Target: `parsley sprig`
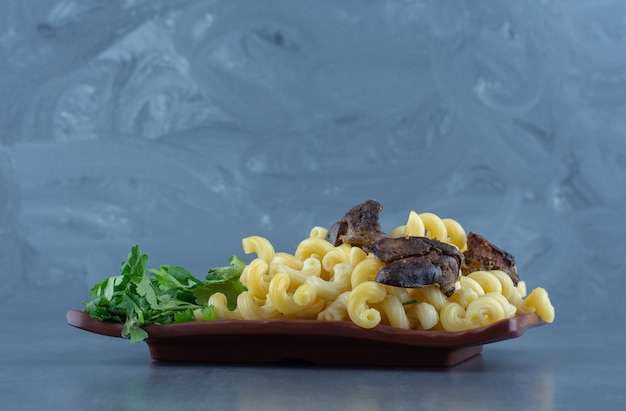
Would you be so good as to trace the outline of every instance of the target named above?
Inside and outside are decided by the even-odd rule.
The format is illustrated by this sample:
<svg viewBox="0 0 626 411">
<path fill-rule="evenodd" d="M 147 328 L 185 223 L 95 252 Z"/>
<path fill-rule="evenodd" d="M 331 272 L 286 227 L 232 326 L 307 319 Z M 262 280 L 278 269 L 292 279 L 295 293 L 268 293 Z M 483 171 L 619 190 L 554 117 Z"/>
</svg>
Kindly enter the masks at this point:
<svg viewBox="0 0 626 411">
<path fill-rule="evenodd" d="M 166 324 L 191 321 L 198 319 L 207 320 L 215 320 L 214 306 L 208 305 L 209 296 L 220 291 L 226 296 L 229 309 L 234 310 L 236 306 L 237 296 L 246 289 L 239 279 L 246 265 L 238 256 L 229 257 L 229 266 L 214 268 L 209 270 L 204 281 L 200 280 L 184 268 L 180 266 L 163 265 L 156 269 L 147 268 L 148 255 L 143 253 L 139 246 L 135 245 L 131 250 L 126 261 L 122 262 L 120 275 L 109 277 L 94 286 L 89 295 L 91 301 L 83 303 L 86 311 L 91 317 L 104 321 L 123 322 L 122 337 L 130 339 L 132 344 L 148 338 L 148 333 L 140 327 L 150 324 Z"/>
</svg>

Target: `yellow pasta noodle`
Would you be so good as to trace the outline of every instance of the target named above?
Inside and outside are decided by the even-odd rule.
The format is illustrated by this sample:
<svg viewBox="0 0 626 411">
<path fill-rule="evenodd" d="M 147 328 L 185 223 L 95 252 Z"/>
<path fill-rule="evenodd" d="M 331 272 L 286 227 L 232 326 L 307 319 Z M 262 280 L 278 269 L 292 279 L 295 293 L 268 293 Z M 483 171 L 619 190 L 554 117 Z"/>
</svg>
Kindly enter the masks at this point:
<svg viewBox="0 0 626 411">
<path fill-rule="evenodd" d="M 354 267 L 351 277 L 351 287 L 354 289 L 360 284 L 367 281 L 373 281 L 375 278 L 380 268 L 383 264 L 378 260 L 374 258 L 366 258 Z"/>
<path fill-rule="evenodd" d="M 465 308 L 459 304 L 454 302 L 449 302 L 441 308 L 441 322 L 444 329 L 450 331 L 459 331 L 482 326 L 507 318 L 511 318 L 515 313 L 515 308 L 511 309 L 511 304 L 501 294 L 495 293 L 487 293 L 479 298 L 475 299 Z"/>
<path fill-rule="evenodd" d="M 350 247 L 349 256 L 349 263 L 354 267 L 364 260 L 368 257 L 367 253 L 362 249 L 358 247 Z"/>
<path fill-rule="evenodd" d="M 439 321 L 439 313 L 434 306 L 428 303 L 424 302 L 420 302 L 409 308 L 408 312 L 409 316 L 413 316 L 417 321 L 416 328 L 424 330 L 428 330 L 431 329 L 437 325 Z"/>
<path fill-rule="evenodd" d="M 413 236 L 434 238 L 440 241 L 455 245 L 461 251 L 465 251 L 467 247 L 467 237 L 464 229 L 456 220 L 449 218 L 440 219 L 436 214 L 426 212 L 419 214 L 414 211 L 410 211 L 406 224 L 396 227 L 388 236 L 395 238 L 405 236 Z"/>
<path fill-rule="evenodd" d="M 375 281 L 377 273 L 384 264 L 361 248 L 344 243 L 335 246 L 325 239 L 329 229 L 315 225 L 306 238 L 298 244 L 294 253 L 276 252 L 268 239 L 258 236 L 246 237 L 241 241 L 245 254 L 255 253 L 256 257 L 245 268 L 240 279 L 247 289 L 238 296 L 236 310 L 228 310 L 226 297 L 221 292 L 211 295 L 208 304 L 214 307 L 215 317 L 223 319 L 269 320 L 286 318 L 313 319 L 324 321 L 351 321 L 362 328 L 372 328 L 382 324 L 405 329 L 459 331 L 482 326 L 523 313 L 536 312 L 539 317 L 548 323 L 554 320 L 555 312 L 545 288 L 535 288 L 526 296 L 526 283 L 520 280 L 516 286 L 504 271 L 476 271 L 460 277 L 455 285 L 455 292 L 448 298 L 436 284 L 413 289 L 387 286 Z M 462 226 L 455 220 L 448 218 L 441 219 L 436 214 L 411 211 L 405 223 L 391 231 L 389 237 L 412 236 L 425 236 L 452 244 L 462 251 L 467 250 L 467 236 Z M 199 310 L 196 317 L 202 317 Z"/>
<path fill-rule="evenodd" d="M 316 226 L 311 229 L 309 236 L 311 238 L 325 239 L 328 231 L 325 227 L 317 226 Z"/>
<path fill-rule="evenodd" d="M 382 302 L 386 295 L 385 287 L 381 284 L 373 281 L 365 281 L 354 288 L 348 297 L 347 307 L 347 311 L 350 318 L 354 323 L 363 328 L 372 328 L 379 324 L 381 320 L 381 315 L 379 311 L 369 305 Z"/>
<path fill-rule="evenodd" d="M 315 296 L 310 293 L 307 293 L 299 296 L 299 301 L 295 300 L 293 293 L 288 292 L 291 285 L 290 276 L 286 273 L 278 273 L 271 280 L 268 293 L 268 299 L 277 310 L 283 314 L 290 315 L 297 314 L 305 310 L 306 307 L 314 302 Z"/>
<path fill-rule="evenodd" d="M 457 287 L 453 295 L 448 299 L 451 301 L 459 304 L 465 308 L 473 301 L 479 297 L 479 294 L 473 289 L 469 287 L 464 287 L 460 286 L 462 287 Z M 480 294 L 484 296 L 484 291 Z"/>
<path fill-rule="evenodd" d="M 315 289 L 317 295 L 326 300 L 333 300 L 341 293 L 350 290 L 351 286 L 350 280 L 352 272 L 352 266 L 347 263 L 340 263 L 333 266 L 334 274 L 330 280 L 325 280 L 319 277 L 310 277 L 306 279 L 306 284 Z"/>
<path fill-rule="evenodd" d="M 459 304 L 454 302 L 450 302 L 442 307 L 440 311 L 440 320 L 442 325 L 445 330 L 450 331 L 461 331 L 472 327 L 467 325 L 466 317 L 465 308 Z"/>
<path fill-rule="evenodd" d="M 238 310 L 230 311 L 227 306 L 227 298 L 223 293 L 219 292 L 211 295 L 208 302 L 208 305 L 213 306 L 216 317 L 222 319 L 242 319 L 242 315 Z"/>
<path fill-rule="evenodd" d="M 280 270 L 281 267 L 289 267 L 296 270 L 301 270 L 304 262 L 293 255 L 287 253 L 281 252 L 276 252 L 274 257 L 269 264 L 269 269 L 271 274 L 273 274 Z"/>
<path fill-rule="evenodd" d="M 266 238 L 258 236 L 251 236 L 243 239 L 242 242 L 243 249 L 246 254 L 256 253 L 258 257 L 265 261 L 268 265 L 274 257 L 275 252 L 273 247 L 271 243 Z"/>
<path fill-rule="evenodd" d="M 269 270 L 268 263 L 264 260 L 260 258 L 256 258 L 247 265 L 242 274 L 241 279 L 242 283 L 247 287 L 250 294 L 255 297 L 261 299 L 265 299 L 269 289 L 269 285 L 271 278 L 269 275 Z"/>
<path fill-rule="evenodd" d="M 531 291 L 531 293 L 524 299 L 522 299 L 520 294 L 518 300 L 517 296 L 514 302 L 520 312 L 536 312 L 540 318 L 549 323 L 553 322 L 555 317 L 555 310 L 550 301 L 547 291 L 544 288 L 538 287 Z"/>
<path fill-rule="evenodd" d="M 540 318 L 547 322 L 554 322 L 555 311 L 549 299 L 547 291 L 542 288 L 536 288 L 526 298 L 522 298 L 526 295 L 525 283 L 520 281 L 517 288 L 514 286 L 510 277 L 504 272 L 497 270 L 490 271 L 476 271 L 461 279 L 476 281 L 480 285 L 484 292 L 493 292 L 502 294 L 510 303 L 516 307 L 518 313 L 537 312 Z M 522 290 L 518 289 L 521 282 Z"/>
<path fill-rule="evenodd" d="M 484 290 L 478 282 L 470 277 L 466 276 L 461 276 L 459 280 L 460 286 L 456 288 L 468 288 L 475 292 L 478 296 L 483 295 L 485 294 Z"/>
<path fill-rule="evenodd" d="M 465 276 L 475 281 L 478 283 L 485 293 L 493 292 L 498 293 L 502 293 L 502 283 L 498 279 L 498 278 L 491 273 L 486 271 L 476 271 Z"/>
<path fill-rule="evenodd" d="M 333 271 L 333 267 L 338 264 L 345 263 L 350 263 L 350 247 L 336 247 L 325 254 L 322 259 L 322 266 L 325 271 L 329 273 Z"/>
<path fill-rule="evenodd" d="M 463 253 L 467 248 L 467 236 L 465 231 L 460 223 L 455 220 L 451 218 L 444 218 L 442 220 L 446 228 L 448 238 L 446 242 L 456 245 Z"/>
<path fill-rule="evenodd" d="M 384 316 L 387 324 L 393 327 L 405 329 L 412 329 L 411 324 L 403 305 L 397 297 L 393 295 L 387 294 L 379 306 L 381 312 Z"/>
<path fill-rule="evenodd" d="M 425 300 L 432 305 L 438 310 L 441 310 L 442 307 L 448 303 L 446 296 L 441 292 L 438 286 L 434 285 L 430 285 L 422 288 L 421 291 Z"/>
<path fill-rule="evenodd" d="M 313 257 L 321 259 L 325 254 L 335 249 L 335 247 L 329 242 L 324 239 L 318 238 L 307 238 L 300 242 L 296 249 L 295 256 L 299 259 L 304 260 L 310 257 Z"/>
<path fill-rule="evenodd" d="M 337 298 L 335 299 L 326 306 L 325 309 L 318 314 L 318 320 L 337 321 L 343 321 L 348 319 L 347 304 L 350 291 L 346 291 L 337 296 Z"/>
<path fill-rule="evenodd" d="M 285 265 L 280 265 L 274 266 L 274 270 L 272 277 L 280 273 L 288 275 L 294 287 L 303 284 L 309 277 L 320 277 L 322 270 L 320 259 L 312 258 L 307 258 L 302 262 L 302 267 L 298 269 Z"/>
<path fill-rule="evenodd" d="M 248 291 L 244 291 L 237 297 L 237 308 L 243 319 L 250 320 L 263 320 L 276 319 L 281 317 L 281 313 L 267 300 L 259 299 L 255 297 Z"/>
</svg>

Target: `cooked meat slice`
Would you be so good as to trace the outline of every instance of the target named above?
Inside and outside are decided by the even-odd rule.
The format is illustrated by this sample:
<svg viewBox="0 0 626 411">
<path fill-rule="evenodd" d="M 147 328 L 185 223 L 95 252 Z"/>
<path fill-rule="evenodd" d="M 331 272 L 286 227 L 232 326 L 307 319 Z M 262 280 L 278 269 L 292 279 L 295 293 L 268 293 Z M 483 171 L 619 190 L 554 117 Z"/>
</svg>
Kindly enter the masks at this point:
<svg viewBox="0 0 626 411">
<path fill-rule="evenodd" d="M 517 285 L 519 278 L 516 268 L 514 256 L 502 249 L 494 245 L 481 236 L 470 231 L 467 237 L 467 249 L 464 253 L 464 262 L 461 267 L 462 274 L 466 275 L 472 272 L 482 270 L 499 270 L 508 274 L 511 278 L 514 284 Z"/>
<path fill-rule="evenodd" d="M 343 242 L 355 246 L 360 246 L 371 243 L 385 236 L 379 222 L 379 214 L 382 209 L 382 205 L 374 200 L 369 200 L 350 209 L 344 216 L 342 220 L 334 224 L 329 230 L 326 239 L 336 246 Z"/>
<path fill-rule="evenodd" d="M 455 246 L 434 239 L 430 239 L 426 237 L 418 237 L 407 236 L 395 238 L 386 237 L 364 246 L 363 249 L 370 252 L 378 259 L 386 263 L 408 257 L 425 255 L 434 250 L 441 254 L 453 256 L 458 260 L 458 265 L 462 265 L 463 255 Z"/>
<path fill-rule="evenodd" d="M 377 258 L 386 263 L 377 274 L 376 281 L 388 285 L 409 288 L 416 288 L 432 284 L 438 284 L 447 297 L 453 294 L 463 260 L 463 255 L 455 246 L 425 237 L 410 237 L 390 238 L 386 237 L 363 247 Z"/>
<path fill-rule="evenodd" d="M 341 245 L 341 236 L 347 232 L 348 227 L 346 222 L 343 220 L 335 223 L 329 228 L 326 236 L 326 240 L 333 244 L 335 246 Z"/>
<path fill-rule="evenodd" d="M 433 284 L 438 284 L 442 292 L 449 297 L 455 292 L 455 283 L 458 279 L 459 271 L 458 261 L 453 257 L 439 254 L 432 250 L 428 255 L 403 258 L 389 263 L 383 266 L 379 271 L 376 277 L 376 281 L 388 285 L 407 288 L 417 288 Z"/>
<path fill-rule="evenodd" d="M 442 276 L 442 269 L 427 259 L 418 257 L 407 257 L 384 265 L 379 271 L 376 277 L 376 281 L 388 285 L 407 288 L 418 288 L 426 285 L 438 283 Z"/>
<path fill-rule="evenodd" d="M 371 253 L 385 264 L 377 275 L 376 280 L 381 283 L 389 285 L 410 288 L 415 288 L 437 283 L 447 296 L 453 295 L 464 256 L 455 246 L 442 242 L 424 237 L 414 237 L 388 238 L 379 224 L 379 214 L 382 210 L 382 205 L 374 200 L 369 200 L 350 209 L 341 220 L 332 225 L 329 229 L 325 239 L 337 247 L 342 243 L 360 247 Z"/>
</svg>

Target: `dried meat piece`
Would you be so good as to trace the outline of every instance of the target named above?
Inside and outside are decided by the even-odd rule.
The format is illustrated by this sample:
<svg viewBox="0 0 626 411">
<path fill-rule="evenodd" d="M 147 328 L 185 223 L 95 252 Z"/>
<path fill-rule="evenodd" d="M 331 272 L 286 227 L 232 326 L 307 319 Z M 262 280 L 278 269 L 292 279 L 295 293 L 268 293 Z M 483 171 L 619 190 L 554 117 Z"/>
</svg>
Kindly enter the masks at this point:
<svg viewBox="0 0 626 411">
<path fill-rule="evenodd" d="M 342 243 L 346 243 L 355 246 L 362 246 L 373 242 L 386 236 L 379 223 L 379 214 L 382 209 L 382 205 L 378 202 L 374 200 L 369 200 L 352 208 L 344 215 L 343 219 L 331 226 L 326 237 L 327 240 L 336 246 Z"/>
<path fill-rule="evenodd" d="M 371 244 L 363 246 L 363 249 L 370 252 L 378 259 L 386 263 L 407 257 L 425 255 L 434 249 L 440 254 L 446 254 L 454 257 L 458 259 L 460 265 L 463 259 L 463 254 L 453 245 L 433 239 L 425 237 L 409 236 L 395 238 L 385 237 Z"/>
<path fill-rule="evenodd" d="M 348 227 L 347 222 L 343 220 L 335 223 L 329 228 L 326 236 L 326 240 L 333 244 L 335 246 L 341 245 L 341 236 L 347 232 Z"/>
<path fill-rule="evenodd" d="M 519 278 L 516 268 L 514 256 L 502 249 L 489 242 L 483 237 L 470 231 L 467 237 L 467 249 L 464 253 L 464 262 L 461 267 L 463 276 L 475 271 L 486 270 L 499 270 L 507 273 L 515 285 L 517 285 Z"/>
<path fill-rule="evenodd" d="M 376 281 L 384 284 L 398 287 L 411 288 L 417 288 L 436 283 L 441 280 L 443 274 L 441 268 L 427 259 L 418 257 L 408 257 L 391 262 L 383 266 L 379 271 L 376 277 Z"/>
<path fill-rule="evenodd" d="M 413 237 L 391 238 L 384 233 L 379 222 L 379 214 L 382 210 L 382 205 L 374 200 L 369 200 L 350 209 L 341 220 L 333 224 L 327 232 L 326 239 L 335 246 L 345 243 L 354 246 L 360 247 L 369 252 L 386 264 L 377 273 L 376 281 L 388 285 L 409 288 L 415 288 L 437 283 L 441 290 L 448 296 L 453 295 L 464 257 L 462 253 L 454 246 L 437 240 L 424 237 Z"/>
<path fill-rule="evenodd" d="M 386 237 L 362 248 L 370 252 L 378 259 L 386 263 L 377 274 L 376 281 L 388 285 L 409 288 L 417 288 L 432 284 L 438 284 L 441 290 L 449 297 L 455 292 L 455 286 L 464 257 L 462 253 L 452 245 L 424 237 L 408 237 L 392 238 Z"/>
</svg>

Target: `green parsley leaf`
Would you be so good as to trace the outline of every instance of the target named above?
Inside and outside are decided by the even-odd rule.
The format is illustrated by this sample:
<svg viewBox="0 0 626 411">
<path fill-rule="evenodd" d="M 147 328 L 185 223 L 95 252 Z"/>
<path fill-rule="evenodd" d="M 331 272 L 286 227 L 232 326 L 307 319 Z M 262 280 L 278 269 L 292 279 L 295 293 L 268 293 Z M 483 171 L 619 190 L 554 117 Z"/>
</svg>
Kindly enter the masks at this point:
<svg viewBox="0 0 626 411">
<path fill-rule="evenodd" d="M 174 313 L 174 317 L 173 318 L 175 323 L 183 322 L 187 322 L 194 321 L 195 317 L 194 310 L 190 308 L 188 308 L 188 309 Z"/>
<path fill-rule="evenodd" d="M 239 279 L 246 265 L 245 261 L 234 255 L 229 258 L 230 265 L 228 266 L 210 269 L 207 274 L 205 283 L 201 286 L 195 288 L 193 293 L 198 303 L 202 305 L 208 304 L 209 297 L 213 294 L 219 292 L 224 294 L 227 299 L 227 306 L 231 311 L 236 308 L 238 295 L 247 289 Z"/>
<path fill-rule="evenodd" d="M 139 245 L 134 245 L 128 255 L 127 260 L 121 263 L 120 275 L 109 277 L 92 287 L 89 294 L 91 301 L 83 303 L 85 310 L 91 317 L 104 321 L 123 322 L 122 337 L 130 339 L 131 343 L 145 340 L 149 335 L 141 327 L 148 324 L 167 324 L 199 320 L 207 321 L 216 320 L 214 307 L 208 305 L 209 297 L 217 291 L 226 294 L 229 309 L 235 310 L 237 297 L 245 288 L 239 279 L 246 265 L 244 261 L 234 255 L 229 258 L 229 266 L 209 269 L 205 281 L 200 280 L 184 268 L 180 266 L 161 265 L 158 269 L 147 269 L 148 255 L 143 253 Z"/>
<path fill-rule="evenodd" d="M 213 268 L 209 270 L 206 276 L 206 282 L 216 282 L 220 283 L 234 278 L 238 279 L 245 268 L 246 264 L 242 259 L 234 255 L 229 258 L 229 266 Z"/>
</svg>

